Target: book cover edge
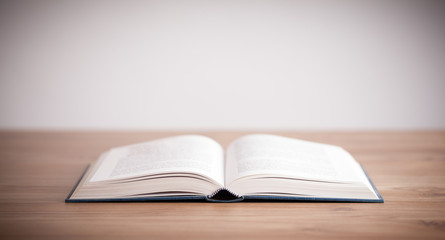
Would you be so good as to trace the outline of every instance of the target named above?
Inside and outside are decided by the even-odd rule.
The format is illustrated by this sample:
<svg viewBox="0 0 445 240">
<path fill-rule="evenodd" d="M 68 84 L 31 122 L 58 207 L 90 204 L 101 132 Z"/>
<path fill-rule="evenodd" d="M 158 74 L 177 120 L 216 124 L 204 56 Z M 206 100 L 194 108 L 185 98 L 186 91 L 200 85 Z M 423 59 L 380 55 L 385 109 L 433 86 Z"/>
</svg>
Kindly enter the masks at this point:
<svg viewBox="0 0 445 240">
<path fill-rule="evenodd" d="M 74 192 L 77 188 L 83 178 L 87 172 L 91 165 L 89 163 L 87 166 L 76 183 L 72 189 L 69 193 L 65 200 L 65 202 L 69 202 L 71 201 L 71 197 Z"/>
</svg>

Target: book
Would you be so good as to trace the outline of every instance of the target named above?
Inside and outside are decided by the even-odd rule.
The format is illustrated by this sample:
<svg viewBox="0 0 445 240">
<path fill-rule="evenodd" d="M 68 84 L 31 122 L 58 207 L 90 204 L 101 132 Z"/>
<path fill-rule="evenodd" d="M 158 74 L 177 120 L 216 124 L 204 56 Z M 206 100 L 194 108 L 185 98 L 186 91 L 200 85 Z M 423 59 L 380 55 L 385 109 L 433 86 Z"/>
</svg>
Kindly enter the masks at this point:
<svg viewBox="0 0 445 240">
<path fill-rule="evenodd" d="M 337 146 L 267 134 L 252 134 L 238 138 L 230 144 L 226 151 L 213 139 L 199 135 L 184 135 L 160 139 L 111 149 L 102 154 L 85 172 L 67 198 L 65 202 L 149 201 L 188 200 L 204 200 L 216 202 L 231 202 L 249 200 L 325 201 L 354 202 L 385 202 L 359 163 L 344 149 Z"/>
</svg>

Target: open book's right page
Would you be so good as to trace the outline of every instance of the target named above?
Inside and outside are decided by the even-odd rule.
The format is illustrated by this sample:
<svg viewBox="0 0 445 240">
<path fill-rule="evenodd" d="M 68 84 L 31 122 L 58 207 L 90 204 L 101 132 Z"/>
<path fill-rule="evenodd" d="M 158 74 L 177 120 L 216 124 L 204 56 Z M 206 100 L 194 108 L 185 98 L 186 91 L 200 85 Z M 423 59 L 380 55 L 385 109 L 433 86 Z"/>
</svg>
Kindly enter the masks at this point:
<svg viewBox="0 0 445 240">
<path fill-rule="evenodd" d="M 225 179 L 225 185 L 236 193 L 242 195 L 246 193 L 242 186 L 248 186 L 253 189 L 257 189 L 267 188 L 268 193 L 271 193 L 269 185 L 276 184 L 275 188 L 279 188 L 284 185 L 292 185 L 282 179 L 314 180 L 311 187 L 316 188 L 318 183 L 327 183 L 322 185 L 321 188 L 329 188 L 328 183 L 331 183 L 337 187 L 334 183 L 356 183 L 364 186 L 365 190 L 370 192 L 370 196 L 377 198 L 376 194 L 359 164 L 353 158 L 350 154 L 341 148 L 336 146 L 283 137 L 274 135 L 262 134 L 255 134 L 242 137 L 234 141 L 229 147 L 226 154 Z M 241 184 L 237 183 L 250 178 L 255 180 L 257 184 Z M 283 188 L 276 192 L 295 191 Z M 274 181 L 270 180 L 266 181 L 264 179 L 271 179 L 277 177 Z M 298 195 L 298 192 L 293 192 L 289 194 Z M 341 193 L 333 196 L 342 196 Z"/>
</svg>

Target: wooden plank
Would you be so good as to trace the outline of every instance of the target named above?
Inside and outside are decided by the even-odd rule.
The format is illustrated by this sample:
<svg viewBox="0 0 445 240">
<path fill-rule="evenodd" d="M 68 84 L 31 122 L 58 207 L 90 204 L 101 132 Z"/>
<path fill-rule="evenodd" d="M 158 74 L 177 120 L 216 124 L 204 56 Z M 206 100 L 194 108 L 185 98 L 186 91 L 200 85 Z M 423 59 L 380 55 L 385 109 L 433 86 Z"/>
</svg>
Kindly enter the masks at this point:
<svg viewBox="0 0 445 240">
<path fill-rule="evenodd" d="M 207 238 L 212 239 L 245 238 L 268 239 L 274 238 L 337 239 L 377 238 L 392 239 L 445 239 L 445 132 L 274 132 L 274 134 L 339 145 L 350 151 L 365 168 L 385 199 L 385 204 L 357 203 L 302 203 L 272 202 L 208 203 L 187 202 L 173 203 L 166 202 L 146 203 L 89 203 L 67 204 L 63 201 L 86 166 L 97 158 L 99 154 L 108 148 L 181 134 L 185 132 L 31 132 L 23 131 L 7 132 L 0 132 L 0 239 L 125 239 L 129 238 L 148 239 L 186 239 Z M 202 134 L 213 138 L 225 146 L 246 132 L 206 132 Z"/>
</svg>

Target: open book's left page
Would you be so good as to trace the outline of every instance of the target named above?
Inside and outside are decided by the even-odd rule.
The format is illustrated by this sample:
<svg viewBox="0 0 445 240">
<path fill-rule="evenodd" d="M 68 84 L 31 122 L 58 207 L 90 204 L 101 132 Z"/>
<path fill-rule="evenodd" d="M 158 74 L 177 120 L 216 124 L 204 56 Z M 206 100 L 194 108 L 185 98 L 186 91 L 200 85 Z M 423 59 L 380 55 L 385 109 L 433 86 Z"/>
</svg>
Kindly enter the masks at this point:
<svg viewBox="0 0 445 240">
<path fill-rule="evenodd" d="M 114 148 L 103 154 L 87 173 L 74 193 L 72 197 L 85 198 L 129 198 L 139 196 L 146 197 L 176 195 L 207 195 L 224 185 L 224 149 L 213 139 L 198 135 L 184 135 L 175 137 L 166 138 L 122 147 Z"/>
<path fill-rule="evenodd" d="M 105 157 L 106 164 L 101 164 L 89 181 L 93 182 L 107 180 L 138 176 L 150 174 L 192 172 L 204 175 L 212 178 L 223 185 L 224 183 L 224 150 L 217 142 L 212 139 L 203 136 L 195 135 L 184 135 L 175 137 L 168 138 L 111 149 Z"/>
</svg>

